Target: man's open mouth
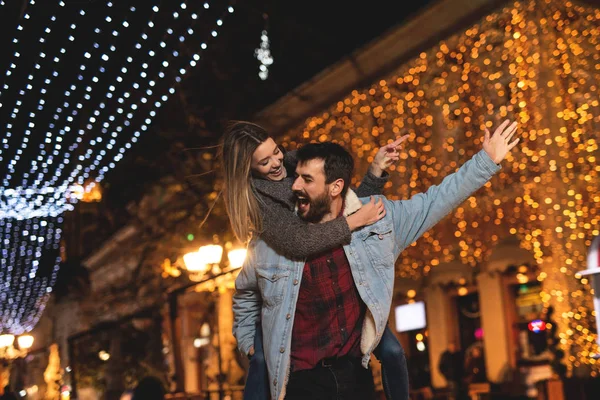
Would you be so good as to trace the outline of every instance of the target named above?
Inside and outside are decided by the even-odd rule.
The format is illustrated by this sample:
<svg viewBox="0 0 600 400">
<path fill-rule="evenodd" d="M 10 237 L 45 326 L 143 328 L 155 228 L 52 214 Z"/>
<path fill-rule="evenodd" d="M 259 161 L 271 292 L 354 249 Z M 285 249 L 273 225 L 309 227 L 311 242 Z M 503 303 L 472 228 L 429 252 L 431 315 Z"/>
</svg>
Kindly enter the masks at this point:
<svg viewBox="0 0 600 400">
<path fill-rule="evenodd" d="M 310 200 L 306 197 L 297 195 L 297 202 L 298 210 L 301 212 L 303 212 L 307 210 L 310 204 Z"/>
</svg>

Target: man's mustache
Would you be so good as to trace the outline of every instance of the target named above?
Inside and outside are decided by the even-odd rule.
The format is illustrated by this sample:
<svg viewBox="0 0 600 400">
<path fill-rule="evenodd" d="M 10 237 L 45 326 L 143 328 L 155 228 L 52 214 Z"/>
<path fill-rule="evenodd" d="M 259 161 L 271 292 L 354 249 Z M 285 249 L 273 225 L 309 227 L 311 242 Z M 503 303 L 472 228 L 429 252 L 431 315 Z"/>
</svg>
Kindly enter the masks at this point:
<svg viewBox="0 0 600 400">
<path fill-rule="evenodd" d="M 298 199 L 299 198 L 309 199 L 308 195 L 304 192 L 298 190 L 294 190 L 293 192 L 294 196 Z"/>
</svg>

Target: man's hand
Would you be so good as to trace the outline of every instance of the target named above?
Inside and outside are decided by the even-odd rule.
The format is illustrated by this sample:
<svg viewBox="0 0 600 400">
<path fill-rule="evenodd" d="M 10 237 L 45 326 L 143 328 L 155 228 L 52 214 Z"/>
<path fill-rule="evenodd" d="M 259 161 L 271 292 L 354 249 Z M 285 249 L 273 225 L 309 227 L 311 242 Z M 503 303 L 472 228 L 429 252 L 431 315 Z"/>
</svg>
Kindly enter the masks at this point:
<svg viewBox="0 0 600 400">
<path fill-rule="evenodd" d="M 382 175 L 384 170 L 388 168 L 392 163 L 399 160 L 399 154 L 398 149 L 402 143 L 408 139 L 409 135 L 405 135 L 398 138 L 393 142 L 381 147 L 376 154 L 372 163 L 370 167 L 370 172 L 374 175 L 378 177 Z"/>
<path fill-rule="evenodd" d="M 513 136 L 516 132 L 518 126 L 516 121 L 509 125 L 510 120 L 505 120 L 496 130 L 492 136 L 486 127 L 484 137 L 483 148 L 490 158 L 497 164 L 498 164 L 505 158 L 509 151 L 519 143 L 520 139 L 518 138 L 511 142 L 510 141 Z"/>
</svg>

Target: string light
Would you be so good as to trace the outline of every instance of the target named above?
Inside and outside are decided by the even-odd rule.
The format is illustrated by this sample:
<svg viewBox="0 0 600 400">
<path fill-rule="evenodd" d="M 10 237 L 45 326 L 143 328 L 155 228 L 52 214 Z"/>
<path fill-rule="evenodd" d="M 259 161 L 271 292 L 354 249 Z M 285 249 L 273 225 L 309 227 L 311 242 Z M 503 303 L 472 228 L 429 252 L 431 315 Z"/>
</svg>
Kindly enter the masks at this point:
<svg viewBox="0 0 600 400">
<path fill-rule="evenodd" d="M 80 75 L 77 83 L 72 84 L 65 94 L 64 105 L 57 108 L 48 128 L 46 143 L 55 146 L 51 152 L 46 152 L 46 146 L 40 146 L 41 152 L 32 163 L 30 170 L 24 176 L 23 185 L 6 189 L 4 194 L 9 200 L 4 203 L 0 213 L 3 217 L 22 218 L 49 215 L 59 215 L 66 210 L 72 209 L 72 205 L 67 202 L 65 195 L 73 183 L 82 184 L 96 168 L 104 156 L 115 146 L 118 134 L 130 124 L 133 114 L 124 112 L 124 107 L 118 106 L 115 113 L 107 114 L 109 99 L 115 99 L 115 89 L 121 82 L 125 82 L 129 71 L 136 68 L 132 63 L 134 58 L 130 56 L 127 60 L 127 66 L 122 68 L 114 83 L 109 86 L 104 99 L 92 113 L 86 125 L 77 131 L 79 137 L 66 149 L 65 139 L 73 129 L 73 125 L 78 123 L 77 116 L 87 103 L 96 99 L 92 93 L 105 71 L 104 65 L 100 65 L 99 72 L 92 77 L 92 81 L 88 85 L 82 102 L 68 101 L 73 94 L 84 85 L 84 76 Z M 78 161 L 88 161 L 94 153 L 94 147 L 103 141 L 108 144 L 105 150 L 101 150 L 91 165 L 86 167 L 81 163 L 76 164 L 74 169 L 64 181 L 60 182 L 65 168 L 70 162 L 80 145 L 91 144 L 86 152 L 78 157 Z M 106 116 L 101 133 L 96 139 L 86 142 L 82 137 L 99 123 L 101 114 Z M 143 33 L 135 46 L 136 51 L 140 51 L 151 35 L 155 36 L 151 31 L 155 25 L 151 19 L 148 23 L 148 30 Z M 94 50 L 84 52 L 85 62 L 79 66 L 82 71 L 87 71 L 86 62 L 100 52 L 98 43 L 94 43 Z M 134 100 L 130 93 L 140 88 L 139 82 L 134 82 L 132 88 L 116 100 L 120 103 L 127 106 L 126 99 Z M 116 121 L 119 114 L 126 116 L 125 127 L 121 126 L 110 134 L 108 128 Z M 9 173 L 4 181 L 4 188 L 8 187 L 18 160 L 12 160 L 9 169 Z M 163 80 L 167 74 L 162 70 L 170 64 L 165 60 L 157 78 L 149 81 L 151 85 L 155 85 L 157 80 Z M 140 98 L 141 103 L 148 103 L 150 98 L 156 91 L 148 87 L 146 96 Z M 141 78 L 148 79 L 148 63 L 142 63 Z M 178 36 L 179 42 L 185 41 L 187 35 L 193 35 L 194 30 L 188 26 L 186 34 Z M 57 123 L 63 115 L 68 115 L 66 123 L 61 129 Z M 195 54 L 188 65 L 192 67 L 196 65 L 200 55 Z M 108 166 L 102 168 L 102 176 L 116 164 L 112 161 Z M 55 165 L 53 177 L 46 177 L 50 172 L 49 163 Z M 173 28 L 168 26 L 166 36 L 175 36 Z M 109 54 L 103 53 L 101 59 L 105 62 L 110 60 Z M 134 111 L 140 107 L 140 103 L 134 103 L 129 105 Z M 177 20 L 181 14 L 177 11 L 171 15 Z M 107 15 L 105 21 L 110 24 L 114 19 Z M 187 71 L 181 67 L 179 76 L 176 81 Z M 157 5 L 152 8 L 155 14 L 161 10 Z M 163 49 L 166 45 L 164 37 L 159 44 Z M 177 51 L 171 51 L 172 56 L 176 58 L 180 55 Z M 125 27 L 131 26 L 126 19 L 121 25 Z M 153 58 L 156 54 L 153 49 L 147 53 Z M 116 161 L 121 160 L 123 152 L 121 148 L 121 154 L 116 156 Z M 119 36 L 119 30 L 113 30 L 113 37 Z M 56 163 L 56 156 L 60 157 L 62 152 L 62 161 Z M 217 26 L 222 26 L 222 19 L 217 19 Z M 31 185 L 27 182 L 33 176 L 35 180 Z M 160 101 L 151 101 L 150 104 L 160 104 Z M 96 28 L 96 36 L 103 30 Z M 117 48 L 111 44 L 111 53 Z M 180 10 L 188 10 L 185 4 Z M 207 46 L 204 42 L 201 46 L 204 50 Z M 105 140 L 109 133 L 113 138 Z M 72 109 L 69 116 L 68 110 L 69 105 Z M 58 135 L 52 132 L 58 129 Z M 233 8 L 229 8 L 229 12 L 233 12 Z M 24 140 L 24 145 L 30 140 Z M 132 6 L 131 11 L 136 11 Z M 206 2 L 204 8 L 208 8 Z"/>
<path fill-rule="evenodd" d="M 0 259 L 0 326 L 3 331 L 18 335 L 30 331 L 37 323 L 55 282 L 60 258 L 55 256 L 58 252 L 61 231 L 58 226 L 62 223 L 62 217 L 45 219 L 12 220 L 0 219 L 0 251 L 2 255 Z M 39 270 L 47 262 L 51 263 L 52 267 Z"/>
<path fill-rule="evenodd" d="M 413 138 L 403 151 L 401 163 L 391 168 L 390 199 L 408 198 L 436 184 L 480 150 L 484 127 L 492 129 L 508 117 L 519 121 L 518 135 L 522 141 L 503 163 L 504 169 L 487 185 L 403 253 L 396 267 L 400 278 L 417 280 L 454 259 L 473 266 L 484 263 L 500 241 L 514 234 L 524 248 L 530 250 L 539 267 L 538 279 L 543 285 L 542 299 L 546 308 L 553 305 L 569 372 L 579 369 L 596 377 L 600 365 L 594 357 L 599 351 L 595 338 L 592 292 L 588 280 L 575 274 L 585 268 L 585 256 L 592 237 L 600 233 L 600 187 L 597 126 L 600 121 L 598 86 L 600 79 L 600 63 L 598 59 L 600 10 L 567 2 L 547 0 L 517 2 L 489 15 L 464 31 L 452 36 L 398 68 L 396 72 L 365 89 L 357 89 L 320 114 L 309 118 L 299 127 L 287 133 L 282 140 L 291 149 L 308 140 L 335 140 L 350 150 L 357 158 L 358 172 L 365 171 L 380 143 L 408 132 Z"/>
<path fill-rule="evenodd" d="M 26 11 L 13 42 L 22 51 L 36 51 L 37 57 L 23 57 L 33 64 L 27 64 L 17 51 L 6 72 L 7 79 L 0 92 L 1 100 L 0 111 L 6 113 L 6 128 L 0 151 L 0 171 L 5 171 L 0 189 L 0 249 L 2 253 L 0 273 L 0 331 L 18 334 L 31 330 L 39 319 L 54 285 L 59 266 L 59 246 L 62 216 L 81 196 L 77 189 L 87 182 L 84 192 L 88 193 L 123 156 L 149 127 L 158 110 L 175 90 L 175 85 L 200 61 L 200 52 L 185 61 L 176 47 L 195 35 L 193 23 L 202 23 L 202 15 L 209 6 L 207 2 L 195 8 L 184 2 L 170 12 L 173 20 L 164 27 L 165 18 L 160 18 L 160 24 L 154 21 L 163 10 L 158 5 L 148 4 L 145 9 L 130 6 L 128 14 L 114 9 L 112 2 L 105 2 L 105 15 L 75 9 L 76 15 L 63 30 L 53 28 L 62 21 L 65 3 L 61 0 L 55 8 L 45 8 L 49 21 L 37 39 L 29 33 L 30 12 Z M 132 42 L 123 38 L 140 34 L 132 49 L 123 48 Z M 219 17 L 210 35 L 215 38 L 223 20 Z M 18 67 L 19 72 L 31 70 L 24 81 L 14 74 Z M 146 24 L 133 14 L 142 12 L 150 16 Z M 78 43 L 81 37 L 93 38 L 91 44 L 82 46 Z M 15 132 L 24 132 L 15 143 Z M 58 92 L 52 88 L 60 86 L 68 89 Z M 36 44 L 31 46 L 25 45 L 24 38 Z M 36 18 L 43 18 L 44 13 L 36 13 Z M 23 165 L 26 159 L 32 160 L 30 165 Z M 200 47 L 205 50 L 208 44 L 202 43 Z"/>
<path fill-rule="evenodd" d="M 269 74 L 268 67 L 273 64 L 274 61 L 270 51 L 270 44 L 268 36 L 266 25 L 265 28 L 261 33 L 261 42 L 259 48 L 255 49 L 255 57 L 260 61 L 259 71 L 258 75 L 262 80 L 266 80 Z M 264 13 L 265 25 L 268 24 L 268 16 Z"/>
</svg>

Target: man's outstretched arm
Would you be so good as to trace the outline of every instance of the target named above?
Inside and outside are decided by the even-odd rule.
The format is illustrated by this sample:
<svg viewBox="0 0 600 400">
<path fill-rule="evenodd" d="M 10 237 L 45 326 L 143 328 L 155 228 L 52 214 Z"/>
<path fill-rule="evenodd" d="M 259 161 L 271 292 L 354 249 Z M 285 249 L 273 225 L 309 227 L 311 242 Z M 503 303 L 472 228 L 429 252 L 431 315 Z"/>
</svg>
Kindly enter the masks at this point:
<svg viewBox="0 0 600 400">
<path fill-rule="evenodd" d="M 386 201 L 385 208 L 391 213 L 395 229 L 395 237 L 397 248 L 396 257 L 403 250 L 420 237 L 487 182 L 500 170 L 499 164 L 506 156 L 510 150 L 518 144 L 519 140 L 510 141 L 518 128 L 516 122 L 509 125 L 508 119 L 495 130 L 493 137 L 487 130 L 484 139 L 483 149 L 467 162 L 456 172 L 448 176 L 438 185 L 431 186 L 426 192 L 415 195 L 410 200 L 396 201 Z"/>
</svg>

